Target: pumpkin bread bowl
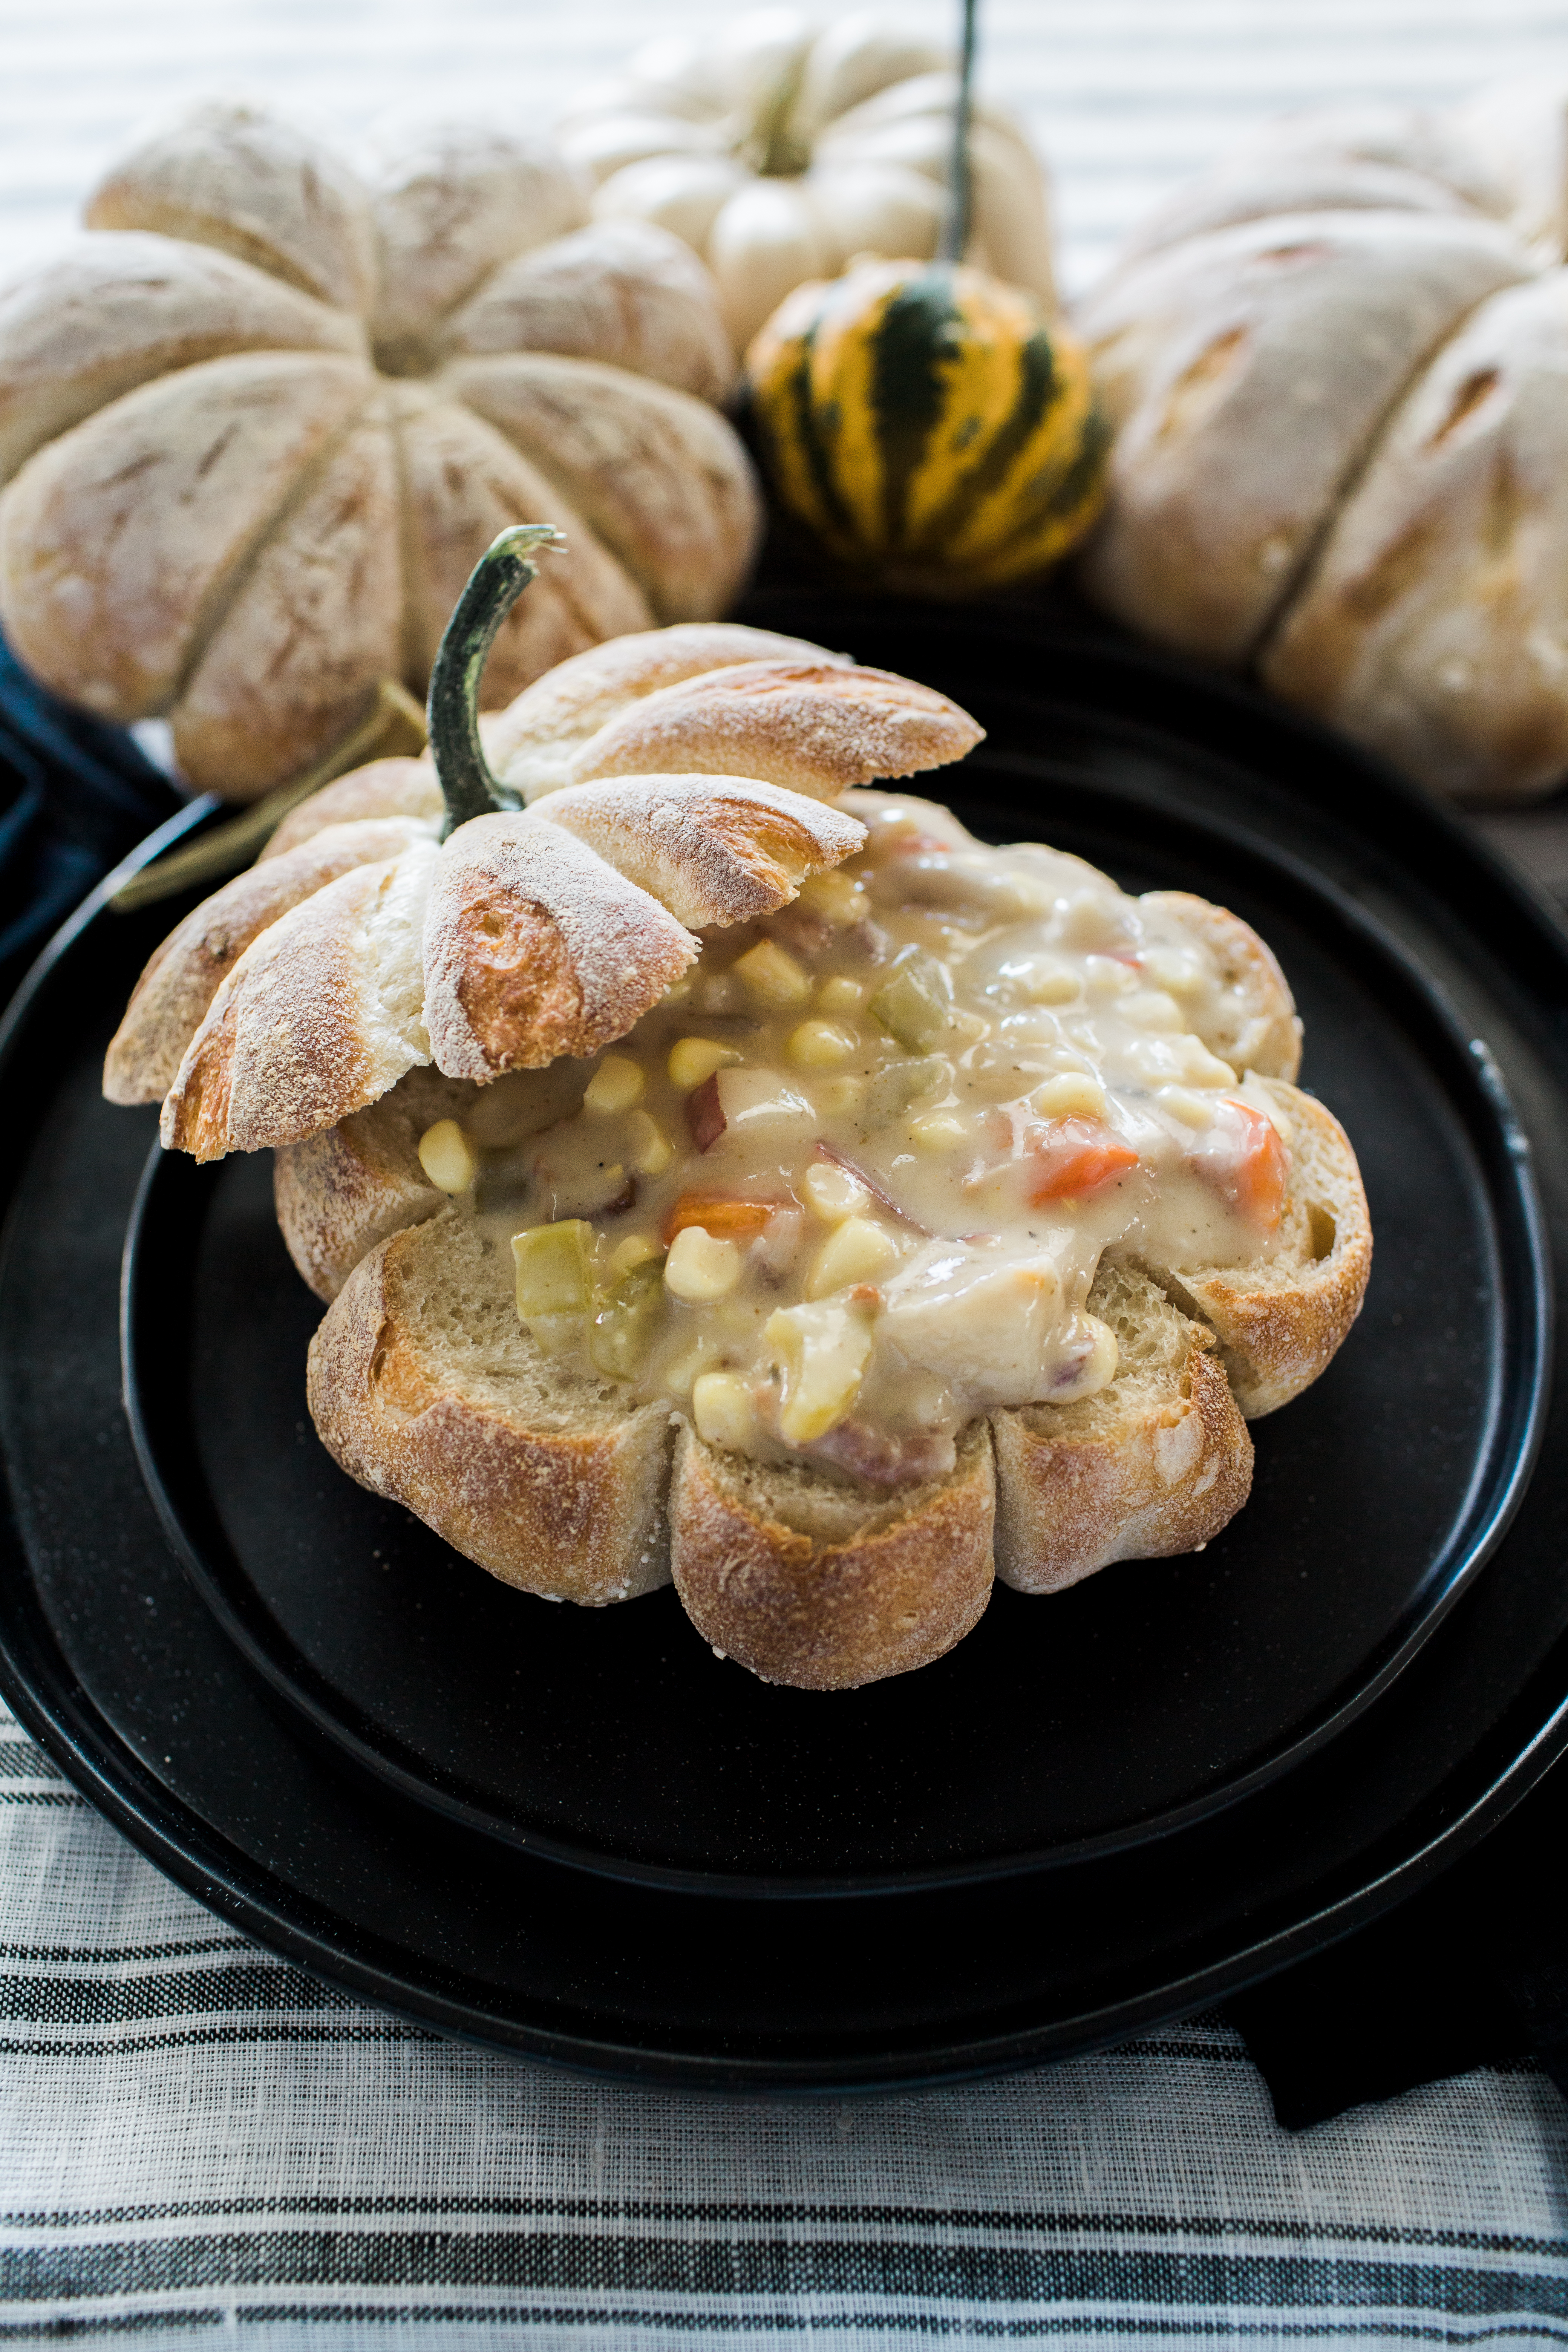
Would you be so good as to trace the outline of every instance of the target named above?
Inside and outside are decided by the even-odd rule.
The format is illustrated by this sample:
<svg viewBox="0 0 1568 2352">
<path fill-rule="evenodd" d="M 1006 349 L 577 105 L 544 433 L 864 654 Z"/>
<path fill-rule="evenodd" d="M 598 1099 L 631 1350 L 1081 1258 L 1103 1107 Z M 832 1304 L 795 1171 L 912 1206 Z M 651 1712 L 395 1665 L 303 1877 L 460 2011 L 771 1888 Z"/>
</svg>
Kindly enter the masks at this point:
<svg viewBox="0 0 1568 2352">
<path fill-rule="evenodd" d="M 938 1658 L 978 1621 L 996 1573 L 1024 1591 L 1055 1591 L 1111 1561 L 1199 1547 L 1241 1507 L 1252 1470 L 1246 1416 L 1282 1404 L 1324 1368 L 1360 1308 L 1372 1241 L 1353 1152 L 1330 1113 L 1294 1086 L 1300 1028 L 1275 960 L 1238 918 L 1176 892 L 1131 900 L 1082 862 L 1032 845 L 987 850 L 940 806 L 867 786 L 963 756 L 980 730 L 943 697 L 811 646 L 719 627 L 647 634 L 582 655 L 530 688 L 486 733 L 432 690 L 433 740 L 451 830 L 444 844 L 427 765 L 396 761 L 328 787 L 253 869 L 181 926 L 145 976 L 109 1059 L 116 1099 L 163 1099 L 164 1141 L 203 1156 L 273 1146 L 279 1220 L 296 1265 L 330 1307 L 310 1351 L 310 1410 L 333 1457 L 508 1583 L 597 1605 L 672 1580 L 701 1636 L 769 1681 L 848 1688 Z M 486 561 L 450 632 L 455 678 L 533 568 L 515 531 Z M 366 863 L 341 865 L 357 826 Z"/>
</svg>

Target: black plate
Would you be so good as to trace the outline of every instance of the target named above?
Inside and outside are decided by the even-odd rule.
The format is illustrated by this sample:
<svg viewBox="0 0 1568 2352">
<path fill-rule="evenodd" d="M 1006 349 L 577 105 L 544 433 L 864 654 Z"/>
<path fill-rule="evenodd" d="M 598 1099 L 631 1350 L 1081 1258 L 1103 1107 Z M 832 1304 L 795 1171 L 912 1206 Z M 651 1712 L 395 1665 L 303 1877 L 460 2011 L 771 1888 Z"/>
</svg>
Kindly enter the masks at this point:
<svg viewBox="0 0 1568 2352">
<path fill-rule="evenodd" d="M 148 1442 L 206 1576 L 292 1694 L 251 1675 L 163 1542 L 118 1412 L 112 1288 L 151 1122 L 96 1100 L 96 1055 L 161 920 L 89 917 L 19 1006 L 7 1050 L 8 1100 L 26 1107 L 0 1294 L 0 1415 L 15 1519 L 0 1602 L 7 1691 L 73 1775 L 184 1883 L 306 1965 L 451 2030 L 584 2063 L 689 2081 L 820 2085 L 916 2080 L 1081 2046 L 1202 2000 L 1352 1924 L 1473 1836 L 1556 1752 L 1568 1676 L 1562 1405 L 1514 1523 L 1478 1575 L 1526 1456 L 1547 1318 L 1519 1147 L 1471 1038 L 1485 1039 L 1534 1145 L 1548 1218 L 1560 1235 L 1568 1204 L 1568 961 L 1554 920 L 1447 823 L 1353 754 L 1237 693 L 1024 612 L 911 614 L 783 600 L 757 615 L 931 679 L 972 705 L 993 731 L 962 802 L 980 826 L 1082 846 L 1131 883 L 1184 882 L 1238 903 L 1280 946 L 1309 1018 L 1309 1079 L 1348 1118 L 1373 1188 L 1379 1264 L 1363 1324 L 1320 1390 L 1259 1430 L 1259 1487 L 1236 1531 L 1195 1561 L 1122 1568 L 1048 1604 L 1002 1595 L 976 1635 L 937 1669 L 850 1698 L 767 1692 L 707 1656 L 667 1595 L 604 1614 L 545 1610 L 501 1591 L 336 1478 L 304 1424 L 298 1364 L 311 1313 L 278 1253 L 255 1170 L 167 1171 L 149 1190 L 134 1294 L 135 1361 L 172 1368 L 144 1387 Z M 454 1805 L 513 1830 L 525 1818 L 592 1863 L 837 1886 L 845 1903 L 761 1902 L 611 1882 L 455 1825 L 397 1788 L 343 1772 L 299 1710 L 301 1699 Z M 921 1892 L 865 1894 L 897 1872 L 945 1880 Z M 450 1722 L 466 1658 L 477 1738 Z M 818 1754 L 812 1801 L 782 1782 Z M 528 1750 L 527 1771 L 499 1768 L 485 1745 Z"/>
<path fill-rule="evenodd" d="M 1308 1023 L 1307 1079 L 1344 1120 L 1362 1154 L 1376 1233 L 1377 1277 L 1364 1318 L 1331 1373 L 1287 1412 L 1258 1426 L 1256 1497 L 1205 1556 L 1125 1565 L 1047 1603 L 998 1589 L 983 1623 L 951 1656 L 921 1673 L 837 1698 L 768 1687 L 711 1656 L 669 1591 L 605 1613 L 521 1602 L 409 1517 L 340 1476 L 300 1420 L 304 1354 L 320 1311 L 292 1273 L 276 1226 L 267 1163 L 239 1159 L 205 1171 L 154 1150 L 130 1231 L 125 1301 L 125 1384 L 142 1467 L 166 1528 L 221 1622 L 282 1695 L 368 1770 L 475 1827 L 581 1866 L 715 1891 L 827 1895 L 951 1881 L 1078 1858 L 1165 1833 L 1267 1781 L 1349 1723 L 1411 1658 L 1489 1554 L 1516 1499 L 1538 1426 L 1550 1291 L 1532 1178 L 1495 1070 L 1394 938 L 1337 889 L 1217 814 L 1187 811 L 1131 845 L 1123 807 L 1057 755 L 984 748 L 954 779 L 957 813 L 994 839 L 1031 830 L 1114 871 L 1125 887 L 1203 887 L 1251 919 L 1281 954 Z"/>
</svg>

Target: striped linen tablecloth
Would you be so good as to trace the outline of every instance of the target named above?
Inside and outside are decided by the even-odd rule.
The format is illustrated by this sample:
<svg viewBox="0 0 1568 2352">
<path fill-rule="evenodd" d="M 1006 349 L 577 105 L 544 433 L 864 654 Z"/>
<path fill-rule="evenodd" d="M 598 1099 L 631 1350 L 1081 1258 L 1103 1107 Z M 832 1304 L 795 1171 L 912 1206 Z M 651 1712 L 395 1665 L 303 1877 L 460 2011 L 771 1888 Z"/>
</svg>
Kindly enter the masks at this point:
<svg viewBox="0 0 1568 2352">
<path fill-rule="evenodd" d="M 316 1984 L 230 1933 L 134 1854 L 0 1713 L 0 2340 L 123 2335 L 148 2347 L 195 2342 L 444 2347 L 489 2339 L 614 2352 L 675 2342 L 841 2346 L 1063 2337 L 1251 2345 L 1568 2342 L 1568 2106 L 1533 2066 L 1474 2073 L 1292 2136 L 1280 2130 L 1238 2036 L 1212 2015 L 1057 2069 L 915 2096 L 821 2104 L 703 2100 L 582 2084 L 444 2043 Z M 496 0 L 0 0 L 0 277 L 47 249 L 70 224 L 83 190 L 151 110 L 217 89 L 261 97 L 355 141 L 394 111 L 498 114 L 537 121 L 649 30 L 716 28 L 733 12 L 722 0 L 587 0 L 571 10 Z M 987 0 L 987 79 L 1026 112 L 1056 164 L 1068 284 L 1084 285 L 1143 206 L 1280 108 L 1363 93 L 1443 101 L 1494 73 L 1568 73 L 1568 13 L 1508 0 Z M 939 34 L 950 14 L 939 0 L 900 0 L 900 19 Z"/>
</svg>

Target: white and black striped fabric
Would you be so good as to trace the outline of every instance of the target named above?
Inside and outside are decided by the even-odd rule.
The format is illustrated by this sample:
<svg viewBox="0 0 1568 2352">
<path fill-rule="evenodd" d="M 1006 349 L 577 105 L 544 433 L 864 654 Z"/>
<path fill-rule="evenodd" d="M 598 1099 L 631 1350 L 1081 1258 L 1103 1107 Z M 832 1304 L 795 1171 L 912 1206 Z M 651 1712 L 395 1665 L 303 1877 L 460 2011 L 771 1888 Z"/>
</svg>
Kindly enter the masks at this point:
<svg viewBox="0 0 1568 2352">
<path fill-rule="evenodd" d="M 1534 2068 L 1474 2074 L 1287 2136 L 1236 2033 L 1212 2017 L 1058 2069 L 915 2097 L 820 2104 L 712 2102 L 579 2084 L 444 2043 L 310 1981 L 226 1930 L 133 1854 L 0 1712 L 0 2342 L 125 2337 L 146 2348 L 221 2343 L 441 2352 L 481 2341 L 589 2352 L 687 2345 L 840 2347 L 1082 2338 L 1112 2345 L 1568 2344 L 1568 2105 Z M 584 0 L 570 9 L 516 0 L 0 0 L 0 277 L 47 250 L 73 222 L 83 191 L 148 113 L 217 89 L 255 95 L 356 141 L 389 109 L 546 121 L 569 93 L 650 32 L 717 27 L 733 0 Z M 1274 110 L 1363 93 L 1443 102 L 1492 74 L 1568 72 L 1568 10 L 1552 0 L 985 0 L 986 79 L 1026 111 L 1056 165 L 1068 285 L 1085 284 L 1143 207 Z M 887 12 L 924 31 L 947 26 L 947 0 L 890 0 Z"/>
<path fill-rule="evenodd" d="M 145 2350 L 216 2343 L 445 2352 L 482 2340 L 571 2352 L 643 2352 L 676 2345 L 847 2347 L 1085 2338 L 1115 2345 L 1568 2344 L 1568 2104 L 1535 2069 L 1477 2073 L 1290 2137 L 1273 2124 L 1264 2087 L 1234 2032 L 1207 2017 L 1054 2070 L 913 2096 L 831 2103 L 716 2101 L 582 2084 L 448 2044 L 358 2005 L 255 1949 L 166 1883 L 89 1810 L 9 1719 L 0 1719 L 0 2342 L 125 2336 Z"/>
</svg>

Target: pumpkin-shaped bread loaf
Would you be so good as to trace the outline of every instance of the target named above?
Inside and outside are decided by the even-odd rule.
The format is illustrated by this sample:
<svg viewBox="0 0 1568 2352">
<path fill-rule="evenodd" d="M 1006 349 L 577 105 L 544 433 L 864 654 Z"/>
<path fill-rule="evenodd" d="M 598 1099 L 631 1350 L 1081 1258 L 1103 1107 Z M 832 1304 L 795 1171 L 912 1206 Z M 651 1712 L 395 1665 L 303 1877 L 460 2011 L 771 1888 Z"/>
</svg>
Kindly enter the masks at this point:
<svg viewBox="0 0 1568 2352">
<path fill-rule="evenodd" d="M 1546 88 L 1495 90 L 1445 116 L 1373 106 L 1309 114 L 1276 127 L 1155 215 L 1079 312 L 1104 409 L 1117 430 L 1107 516 L 1083 562 L 1088 590 L 1117 615 L 1166 644 L 1253 673 L 1285 698 L 1331 719 L 1438 792 L 1479 798 L 1524 798 L 1548 792 L 1568 774 L 1568 212 L 1563 92 Z"/>
<path fill-rule="evenodd" d="M 849 14 L 823 27 L 789 9 L 771 8 L 742 16 L 717 41 L 657 39 L 636 55 L 625 75 L 583 94 L 559 127 L 566 152 L 596 179 L 595 218 L 651 221 L 679 235 L 707 260 L 718 281 L 724 317 L 739 351 L 795 285 L 836 274 L 858 254 L 920 259 L 934 254 L 947 204 L 955 84 L 945 58 L 870 16 Z M 1020 124 L 1004 110 L 984 101 L 975 107 L 969 147 L 973 189 L 973 234 L 964 257 L 1055 306 L 1047 205 L 1042 168 Z"/>
<path fill-rule="evenodd" d="M 443 626 L 473 565 L 502 527 L 542 512 L 564 529 L 567 546 L 500 633 L 484 683 L 498 705 L 561 659 L 624 632 L 716 615 L 730 603 L 754 553 L 761 509 L 746 453 L 718 408 L 734 367 L 710 276 L 679 238 L 641 221 L 588 223 L 585 183 L 549 142 L 450 126 L 403 149 L 395 172 L 374 188 L 331 152 L 287 125 L 237 107 L 207 106 L 187 116 L 108 174 L 86 206 L 87 233 L 0 298 L 0 619 L 21 657 L 56 690 L 120 722 L 167 712 L 182 768 L 194 783 L 247 801 L 297 773 L 353 726 L 381 677 L 423 694 Z"/>
</svg>

